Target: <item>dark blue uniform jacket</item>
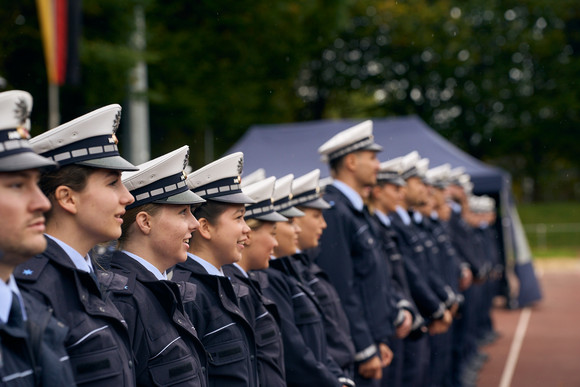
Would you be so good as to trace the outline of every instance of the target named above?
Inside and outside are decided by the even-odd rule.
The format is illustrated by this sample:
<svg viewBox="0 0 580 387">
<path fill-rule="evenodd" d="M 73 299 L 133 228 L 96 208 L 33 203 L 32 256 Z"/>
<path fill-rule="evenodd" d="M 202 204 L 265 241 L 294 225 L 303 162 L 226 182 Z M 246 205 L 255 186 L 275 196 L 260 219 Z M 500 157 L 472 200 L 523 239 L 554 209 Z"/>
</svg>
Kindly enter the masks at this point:
<svg viewBox="0 0 580 387">
<path fill-rule="evenodd" d="M 136 363 L 136 373 L 137 381 L 140 386 L 207 386 L 206 361 L 205 350 L 199 340 L 195 329 L 184 312 L 181 297 L 181 288 L 187 285 L 158 279 L 137 261 L 120 251 L 115 251 L 111 261 L 111 270 L 128 278 L 127 290 L 113 292 L 113 301 L 127 322 Z M 195 286 L 188 284 L 190 288 L 187 296 L 193 300 L 195 294 Z"/>
<path fill-rule="evenodd" d="M 248 322 L 252 323 L 255 335 L 257 355 L 258 375 L 261 386 L 286 386 L 284 367 L 284 356 L 282 338 L 279 326 L 280 319 L 277 308 L 274 302 L 263 295 L 259 280 L 245 275 L 234 265 L 226 265 L 222 267 L 225 274 L 230 278 L 239 297 L 240 307 Z"/>
<path fill-rule="evenodd" d="M 68 326 L 70 330 L 65 342 L 72 366 L 76 382 L 80 386 L 135 386 L 135 379 L 133 359 L 126 322 L 109 297 L 109 292 L 123 289 L 127 284 L 127 278 L 110 272 L 96 270 L 100 282 L 98 285 L 89 273 L 78 270 L 63 249 L 53 239 L 47 238 L 48 246 L 45 252 L 20 265 L 15 269 L 14 274 L 20 286 L 29 292 L 54 310 L 54 316 Z"/>
<path fill-rule="evenodd" d="M 208 355 L 209 368 L 208 373 L 209 385 L 229 387 L 240 386 L 258 386 L 256 351 L 256 345 L 252 325 L 246 319 L 239 305 L 236 293 L 229 278 L 210 274 L 198 263 L 189 257 L 186 262 L 178 264 L 173 270 L 172 280 L 176 282 L 191 282 L 197 286 L 197 290 L 195 300 L 191 302 L 184 302 L 184 308 L 186 313 L 195 327 Z"/>
<path fill-rule="evenodd" d="M 11 314 L 7 323 L 0 323 L 0 386 L 55 386 L 62 387 L 75 386 L 70 361 L 65 349 L 64 342 L 67 336 L 68 328 L 52 316 L 52 309 L 47 307 L 25 292 L 21 292 L 27 315 L 27 321 L 17 320 Z"/>
</svg>

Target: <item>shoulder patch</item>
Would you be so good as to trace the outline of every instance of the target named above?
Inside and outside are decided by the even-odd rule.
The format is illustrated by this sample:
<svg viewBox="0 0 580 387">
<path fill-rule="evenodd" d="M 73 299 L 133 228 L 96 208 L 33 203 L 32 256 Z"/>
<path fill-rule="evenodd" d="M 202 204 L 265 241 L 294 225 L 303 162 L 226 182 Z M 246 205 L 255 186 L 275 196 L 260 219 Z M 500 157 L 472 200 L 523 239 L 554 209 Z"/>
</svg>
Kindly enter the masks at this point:
<svg viewBox="0 0 580 387">
<path fill-rule="evenodd" d="M 17 280 L 34 282 L 38 279 L 40 275 L 47 263 L 48 263 L 49 259 L 43 256 L 37 256 L 32 258 L 26 262 L 22 264 L 17 266 L 13 272 L 14 276 Z"/>
</svg>

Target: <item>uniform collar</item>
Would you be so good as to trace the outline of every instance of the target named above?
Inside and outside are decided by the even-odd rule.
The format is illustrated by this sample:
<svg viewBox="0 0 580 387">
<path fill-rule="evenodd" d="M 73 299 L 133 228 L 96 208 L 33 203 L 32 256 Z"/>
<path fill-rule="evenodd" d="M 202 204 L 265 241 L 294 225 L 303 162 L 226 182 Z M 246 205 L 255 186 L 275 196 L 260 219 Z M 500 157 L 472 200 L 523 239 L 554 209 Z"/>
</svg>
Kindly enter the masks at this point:
<svg viewBox="0 0 580 387">
<path fill-rule="evenodd" d="M 356 191 L 346 184 L 338 180 L 334 180 L 332 184 L 337 189 L 344 195 L 348 198 L 354 208 L 360 212 L 364 211 L 363 210 L 364 204 L 362 199 L 360 195 Z"/>
<path fill-rule="evenodd" d="M 69 257 L 77 269 L 84 272 L 90 273 L 93 269 L 90 257 L 87 253 L 87 257 L 84 257 L 77 251 L 73 248 L 64 242 L 55 237 L 48 234 L 44 234 L 48 237 L 57 243 L 65 252 Z"/>
<path fill-rule="evenodd" d="M 233 266 L 237 268 L 246 278 L 249 278 L 248 273 L 237 263 L 233 263 Z"/>
<path fill-rule="evenodd" d="M 413 214 L 413 219 L 416 224 L 421 224 L 423 220 L 423 215 L 418 211 L 414 211 Z"/>
<path fill-rule="evenodd" d="M 128 251 L 124 250 L 122 250 L 122 252 L 139 263 L 140 264 L 146 269 L 150 272 L 159 280 L 167 280 L 167 276 L 166 272 L 161 273 L 159 269 L 156 268 L 156 267 L 146 260 Z"/>
<path fill-rule="evenodd" d="M 375 208 L 375 213 L 378 219 L 379 219 L 381 223 L 388 227 L 391 226 L 391 221 L 386 214 L 379 210 L 376 210 Z"/>
<path fill-rule="evenodd" d="M 188 253 L 188 257 L 192 259 L 199 264 L 205 269 L 208 274 L 216 276 L 220 276 L 224 277 L 225 276 L 222 270 L 214 266 L 200 257 L 190 253 Z"/>
<path fill-rule="evenodd" d="M 411 224 L 411 219 L 408 213 L 405 209 L 400 206 L 397 205 L 396 207 L 396 211 L 399 216 L 405 225 L 408 226 Z"/>
<path fill-rule="evenodd" d="M 12 301 L 14 295 L 18 297 L 22 312 L 23 319 L 26 320 L 26 312 L 22 298 L 13 275 L 10 275 L 8 282 L 0 281 L 0 319 L 3 323 L 7 323 L 9 318 Z"/>
</svg>

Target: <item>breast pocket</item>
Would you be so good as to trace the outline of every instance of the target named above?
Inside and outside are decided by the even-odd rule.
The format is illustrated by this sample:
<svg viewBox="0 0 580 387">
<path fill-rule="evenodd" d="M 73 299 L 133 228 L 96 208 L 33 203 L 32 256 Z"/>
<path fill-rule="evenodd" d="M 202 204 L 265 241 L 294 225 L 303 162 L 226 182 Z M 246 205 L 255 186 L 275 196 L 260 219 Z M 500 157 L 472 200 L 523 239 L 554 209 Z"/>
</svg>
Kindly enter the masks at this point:
<svg viewBox="0 0 580 387">
<path fill-rule="evenodd" d="M 195 364 L 191 356 L 185 356 L 177 360 L 167 361 L 151 366 L 149 370 L 153 383 L 157 386 L 201 386 L 201 368 L 199 364 Z"/>
<path fill-rule="evenodd" d="M 89 353 L 70 353 L 70 360 L 75 375 L 75 379 L 78 385 L 101 385 L 106 382 L 114 385 L 114 382 L 121 374 L 122 361 L 117 347 L 107 348 L 96 351 L 92 351 Z"/>
<path fill-rule="evenodd" d="M 353 258 L 354 271 L 357 276 L 364 277 L 377 269 L 377 261 L 381 258 L 377 256 L 379 248 L 376 241 L 367 228 L 362 228 L 357 234 L 357 238 L 354 245 Z"/>
<path fill-rule="evenodd" d="M 259 347 L 265 347 L 272 343 L 277 342 L 279 339 L 278 331 L 275 319 L 273 317 L 270 313 L 265 310 L 264 309 L 262 314 L 256 317 L 255 328 L 255 335 L 256 345 Z"/>
</svg>

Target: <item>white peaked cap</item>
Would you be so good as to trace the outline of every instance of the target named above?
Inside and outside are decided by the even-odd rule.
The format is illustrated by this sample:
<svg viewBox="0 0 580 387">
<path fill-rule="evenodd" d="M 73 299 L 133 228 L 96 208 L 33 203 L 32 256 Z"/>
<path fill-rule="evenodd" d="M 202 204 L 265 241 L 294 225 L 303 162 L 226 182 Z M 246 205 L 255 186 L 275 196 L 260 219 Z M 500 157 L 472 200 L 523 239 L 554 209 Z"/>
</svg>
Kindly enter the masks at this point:
<svg viewBox="0 0 580 387">
<path fill-rule="evenodd" d="M 121 111 L 121 105 L 113 104 L 98 109 L 59 126 L 35 137 L 30 140 L 30 144 L 36 152 L 57 162 L 60 166 L 75 164 L 93 167 L 126 171 L 136 170 L 135 166 L 120 156 L 117 145 L 115 133 L 120 123 Z"/>
<path fill-rule="evenodd" d="M 0 93 L 0 130 L 5 129 L 9 129 L 24 128 L 28 130 L 30 129 L 30 115 L 33 105 L 33 98 L 28 92 L 19 90 L 13 90 Z"/>
<path fill-rule="evenodd" d="M 243 170 L 243 158 L 244 156 L 242 152 L 237 152 L 232 154 L 225 156 L 189 174 L 187 178 L 187 184 L 190 190 L 207 200 L 236 204 L 251 204 L 256 202 L 241 191 L 240 183 Z"/>
<path fill-rule="evenodd" d="M 276 181 L 276 177 L 270 177 L 242 188 L 244 193 L 245 193 L 257 203 L 246 205 L 246 211 L 244 217 L 248 219 L 252 218 L 264 221 L 276 222 L 283 221 L 287 221 L 288 219 L 276 212 L 274 208 L 272 194 L 273 196 L 274 186 Z"/>
<path fill-rule="evenodd" d="M 322 198 L 321 191 L 319 185 L 320 169 L 316 169 L 294 180 L 292 186 L 292 191 L 293 197 L 292 202 L 294 206 L 298 206 L 310 208 L 321 209 L 323 210 L 331 207 L 329 203 Z"/>
<path fill-rule="evenodd" d="M 427 184 L 429 184 L 437 188 L 445 188 L 448 184 L 449 178 L 449 174 L 451 170 L 450 164 L 446 163 L 433 168 L 427 170 L 425 175 Z"/>
<path fill-rule="evenodd" d="M 122 172 L 122 182 L 135 198 L 135 202 L 126 208 L 131 208 L 149 203 L 172 204 L 195 204 L 205 202 L 202 198 L 190 191 L 185 181 L 185 174 L 184 170 L 187 165 L 189 156 L 189 148 L 187 145 L 178 149 L 142 164 L 138 166 L 140 170 L 133 172 Z"/>
<path fill-rule="evenodd" d="M 27 91 L 14 90 L 0 93 L 0 171 L 5 172 L 11 172 L 29 169 L 46 168 L 56 168 L 57 164 L 50 160 L 35 153 L 28 140 L 30 136 L 29 134 L 30 122 L 29 118 L 32 107 L 32 97 Z"/>
<path fill-rule="evenodd" d="M 247 186 L 257 182 L 265 179 L 266 178 L 266 174 L 265 169 L 261 168 L 260 168 L 247 175 L 242 177 L 241 187 L 243 188 Z"/>
<path fill-rule="evenodd" d="M 460 185 L 460 176 L 465 174 L 465 168 L 460 166 L 452 169 L 449 172 L 449 181 L 451 184 Z"/>
<path fill-rule="evenodd" d="M 402 157 L 399 165 L 400 168 L 399 171 L 403 179 L 407 180 L 407 179 L 411 177 L 418 176 L 417 169 L 417 164 L 421 158 L 417 151 L 413 151 Z"/>
<path fill-rule="evenodd" d="M 318 152 L 322 157 L 322 161 L 329 162 L 350 153 L 361 150 L 369 150 L 379 152 L 384 148 L 374 142 L 373 129 L 373 124 L 371 120 L 368 120 L 340 132 L 331 138 L 318 148 Z"/>
<path fill-rule="evenodd" d="M 379 170 L 377 174 L 377 182 L 383 182 L 392 184 L 400 186 L 405 186 L 406 184 L 405 180 L 401 177 L 400 172 L 401 167 L 402 157 L 398 157 L 387 161 L 380 163 Z"/>
<path fill-rule="evenodd" d="M 429 168 L 429 159 L 427 158 L 423 158 L 418 161 L 417 162 L 415 166 L 417 170 L 417 175 L 422 178 L 424 178 L 426 173 Z"/>
<path fill-rule="evenodd" d="M 304 216 L 304 213 L 296 208 L 292 204 L 292 186 L 294 178 L 294 174 L 288 174 L 276 180 L 274 189 L 273 194 L 274 206 L 274 210 L 286 217 L 299 217 Z"/>
</svg>

